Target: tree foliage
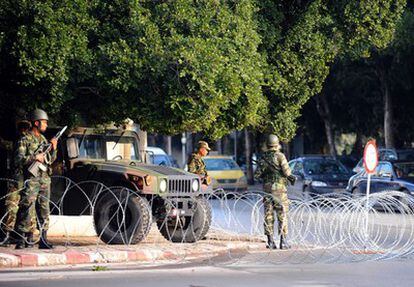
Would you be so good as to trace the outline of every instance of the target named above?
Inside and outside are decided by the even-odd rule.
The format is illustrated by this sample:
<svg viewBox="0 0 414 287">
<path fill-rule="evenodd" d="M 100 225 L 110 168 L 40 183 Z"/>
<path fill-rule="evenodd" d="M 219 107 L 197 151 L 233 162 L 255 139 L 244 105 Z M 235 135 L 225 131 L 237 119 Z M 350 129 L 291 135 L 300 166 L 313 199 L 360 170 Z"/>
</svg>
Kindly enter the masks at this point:
<svg viewBox="0 0 414 287">
<path fill-rule="evenodd" d="M 412 95 L 414 91 L 413 81 L 414 77 L 414 29 L 414 6 L 408 6 L 401 19 L 397 24 L 395 35 L 390 45 L 383 49 L 373 49 L 369 58 L 362 58 L 356 59 L 351 56 L 341 58 L 336 61 L 324 85 L 323 94 L 327 98 L 333 114 L 333 124 L 337 133 L 356 133 L 359 138 L 366 138 L 373 137 L 378 139 L 379 144 L 384 145 L 384 102 L 381 87 L 386 84 L 392 98 L 394 117 L 393 131 L 397 148 L 410 144 L 414 139 L 414 133 L 412 129 L 414 122 L 414 99 Z M 322 125 L 314 122 L 314 116 L 311 112 L 313 107 L 308 106 L 302 120 L 309 136 L 314 138 L 322 128 Z M 379 74 L 385 74 L 387 79 L 380 79 Z"/>
<path fill-rule="evenodd" d="M 356 58 L 369 55 L 372 50 L 384 49 L 391 40 L 396 25 L 405 5 L 405 0 L 343 0 L 339 1 L 317 0 L 241 0 L 187 0 L 165 1 L 113 0 L 49 0 L 45 1 L 3 0 L 0 5 L 0 101 L 3 118 L 9 118 L 18 107 L 42 107 L 53 113 L 58 121 L 76 123 L 85 119 L 88 123 L 119 122 L 128 117 L 132 119 L 148 131 L 172 134 L 182 131 L 205 132 L 215 139 L 233 130 L 251 127 L 278 133 L 283 140 L 289 140 L 296 132 L 296 119 L 300 116 L 302 106 L 314 95 L 319 93 L 335 59 L 348 54 Z"/>
</svg>

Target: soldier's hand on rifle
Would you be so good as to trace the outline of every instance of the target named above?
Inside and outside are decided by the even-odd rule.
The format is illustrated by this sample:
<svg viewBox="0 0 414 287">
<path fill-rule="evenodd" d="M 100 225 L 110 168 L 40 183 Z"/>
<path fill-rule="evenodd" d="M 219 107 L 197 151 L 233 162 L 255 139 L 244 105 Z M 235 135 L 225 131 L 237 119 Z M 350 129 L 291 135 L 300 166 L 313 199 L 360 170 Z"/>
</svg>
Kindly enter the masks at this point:
<svg viewBox="0 0 414 287">
<path fill-rule="evenodd" d="M 53 150 L 56 150 L 57 148 L 57 141 L 59 141 L 55 138 L 52 138 L 50 141 L 51 145 L 52 143 Z"/>
<path fill-rule="evenodd" d="M 35 156 L 35 160 L 39 162 L 44 163 L 45 159 L 45 157 L 44 153 L 40 153 L 36 155 Z"/>
</svg>

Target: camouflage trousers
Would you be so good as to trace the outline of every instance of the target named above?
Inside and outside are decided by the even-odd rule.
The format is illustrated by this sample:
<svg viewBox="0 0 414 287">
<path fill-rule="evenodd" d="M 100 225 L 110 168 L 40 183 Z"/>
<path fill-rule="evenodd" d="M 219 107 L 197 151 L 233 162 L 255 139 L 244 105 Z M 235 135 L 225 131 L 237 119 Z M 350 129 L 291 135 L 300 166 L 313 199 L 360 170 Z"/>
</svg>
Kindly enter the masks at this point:
<svg viewBox="0 0 414 287">
<path fill-rule="evenodd" d="M 4 226 L 4 230 L 8 232 L 12 232 L 15 227 L 17 215 L 19 209 L 19 205 L 21 197 L 20 193 L 21 193 L 24 188 L 24 180 L 23 176 L 18 176 L 16 181 L 12 182 L 9 184 L 5 202 L 6 208 L 6 213 Z M 31 222 L 30 225 L 30 232 L 34 232 L 36 229 L 36 216 L 35 209 L 30 209 Z"/>
<path fill-rule="evenodd" d="M 264 184 L 264 190 L 266 194 L 263 199 L 264 209 L 264 229 L 265 235 L 274 236 L 274 228 L 275 218 L 274 213 L 275 211 L 277 216 L 278 222 L 278 234 L 287 236 L 288 232 L 288 221 L 289 201 L 286 190 L 273 189 L 275 186 L 271 184 Z"/>
<path fill-rule="evenodd" d="M 51 181 L 50 177 L 43 176 L 45 177 L 32 178 L 26 182 L 26 188 L 22 190 L 21 195 L 21 199 L 19 207 L 18 216 L 17 231 L 20 233 L 26 232 L 30 232 L 31 224 L 33 216 L 32 215 L 33 213 L 37 213 L 37 216 L 40 230 L 48 230 L 49 226 L 49 221 L 50 209 L 49 205 L 50 201 L 50 187 Z"/>
</svg>

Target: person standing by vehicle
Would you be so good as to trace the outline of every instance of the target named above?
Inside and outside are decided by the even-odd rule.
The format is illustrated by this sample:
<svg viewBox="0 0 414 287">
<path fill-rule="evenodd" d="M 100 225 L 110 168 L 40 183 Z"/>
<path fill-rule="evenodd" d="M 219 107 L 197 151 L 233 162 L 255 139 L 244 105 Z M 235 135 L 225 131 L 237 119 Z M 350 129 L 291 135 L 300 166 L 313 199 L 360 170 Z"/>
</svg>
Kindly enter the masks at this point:
<svg viewBox="0 0 414 287">
<path fill-rule="evenodd" d="M 19 168 L 18 168 L 13 164 L 12 168 L 13 172 L 13 181 L 9 182 L 8 190 L 5 203 L 6 207 L 6 214 L 4 228 L 5 233 L 5 237 L 0 246 L 7 246 L 12 243 L 11 233 L 14 231 L 16 220 L 16 216 L 18 211 L 20 199 L 20 192 L 24 187 L 24 178 L 23 171 Z M 16 145 L 19 140 L 26 135 L 29 130 L 31 126 L 30 121 L 24 119 L 17 122 L 17 140 L 15 141 L 13 150 L 16 150 Z M 32 209 L 31 218 L 31 227 L 30 231 L 27 236 L 26 247 L 33 247 L 33 233 L 36 229 L 36 216 L 35 211 L 36 210 Z"/>
<path fill-rule="evenodd" d="M 41 232 L 39 244 L 39 249 L 51 249 L 54 247 L 47 241 L 47 233 L 49 226 L 49 218 L 50 210 L 49 206 L 51 178 L 50 177 L 51 170 L 50 165 L 56 159 L 57 149 L 57 139 L 53 138 L 50 142 L 52 146 L 52 151 L 48 154 L 41 153 L 35 154 L 36 150 L 42 145 L 49 144 L 43 134 L 47 130 L 49 117 L 44 110 L 37 109 L 32 112 L 31 117 L 32 128 L 27 134 L 18 141 L 15 157 L 15 166 L 23 171 L 25 186 L 21 193 L 21 199 L 17 219 L 17 226 L 16 230 L 21 236 L 16 245 L 16 249 L 21 249 L 25 248 L 27 239 L 30 235 L 33 208 L 36 210 L 39 222 L 39 229 Z M 38 175 L 34 175 L 29 172 L 27 168 L 37 161 L 47 167 L 45 170 L 40 170 Z"/>
<path fill-rule="evenodd" d="M 267 139 L 267 149 L 259 160 L 255 174 L 255 178 L 263 180 L 263 187 L 265 194 L 263 199 L 264 207 L 264 232 L 267 237 L 267 248 L 272 249 L 276 249 L 277 248 L 273 238 L 274 234 L 274 224 L 275 220 L 274 215 L 274 210 L 276 210 L 278 221 L 278 231 L 280 238 L 279 249 L 286 249 L 290 248 L 286 241 L 286 237 L 288 233 L 288 217 L 289 201 L 287 195 L 287 180 L 294 180 L 294 176 L 291 175 L 291 171 L 285 156 L 280 150 L 279 138 L 276 135 L 270 134 Z"/>
<path fill-rule="evenodd" d="M 208 152 L 211 150 L 209 147 L 208 143 L 204 141 L 199 141 L 197 147 L 197 151 L 190 156 L 188 162 L 188 171 L 192 173 L 196 174 L 200 176 L 202 180 L 202 183 L 205 184 L 209 185 L 211 181 L 211 180 L 208 175 L 206 168 L 206 166 L 203 160 L 203 157 L 207 156 Z"/>
</svg>

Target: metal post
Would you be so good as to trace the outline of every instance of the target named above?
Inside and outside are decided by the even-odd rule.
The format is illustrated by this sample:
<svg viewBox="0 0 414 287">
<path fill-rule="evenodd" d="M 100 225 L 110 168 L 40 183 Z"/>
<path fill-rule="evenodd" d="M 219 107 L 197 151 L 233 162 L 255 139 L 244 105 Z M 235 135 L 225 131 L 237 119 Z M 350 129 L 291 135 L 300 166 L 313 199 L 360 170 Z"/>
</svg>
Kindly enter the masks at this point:
<svg viewBox="0 0 414 287">
<path fill-rule="evenodd" d="M 234 159 L 237 163 L 237 131 L 238 130 L 234 131 Z"/>
<path fill-rule="evenodd" d="M 186 144 L 187 140 L 186 136 L 186 132 L 184 132 L 183 131 L 181 140 L 182 146 L 182 167 L 185 168 L 186 160 Z"/>
<path fill-rule="evenodd" d="M 371 177 L 371 173 L 368 173 L 367 181 L 366 196 L 366 207 L 365 205 L 366 213 L 365 230 L 365 249 L 367 249 L 368 234 L 369 218 L 369 201 L 370 187 Z"/>
</svg>

